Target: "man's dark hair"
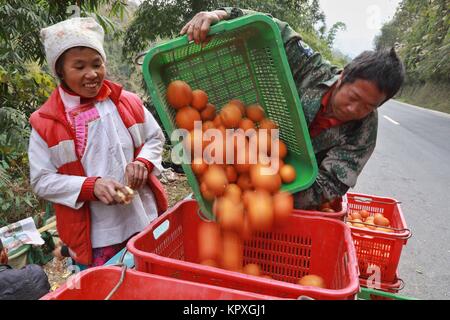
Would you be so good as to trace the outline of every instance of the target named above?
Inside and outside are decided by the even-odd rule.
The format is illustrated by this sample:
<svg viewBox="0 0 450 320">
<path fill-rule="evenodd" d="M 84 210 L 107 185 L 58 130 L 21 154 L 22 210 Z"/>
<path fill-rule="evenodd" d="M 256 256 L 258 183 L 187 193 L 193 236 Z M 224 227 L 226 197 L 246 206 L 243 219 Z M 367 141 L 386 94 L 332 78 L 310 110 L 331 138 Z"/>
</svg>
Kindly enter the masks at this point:
<svg viewBox="0 0 450 320">
<path fill-rule="evenodd" d="M 389 50 L 369 51 L 365 51 L 358 56 L 344 68 L 342 84 L 351 83 L 359 79 L 375 82 L 380 91 L 386 94 L 386 100 L 391 99 L 399 90 L 404 83 L 405 73 L 404 66 L 397 54 L 394 48 Z"/>
</svg>

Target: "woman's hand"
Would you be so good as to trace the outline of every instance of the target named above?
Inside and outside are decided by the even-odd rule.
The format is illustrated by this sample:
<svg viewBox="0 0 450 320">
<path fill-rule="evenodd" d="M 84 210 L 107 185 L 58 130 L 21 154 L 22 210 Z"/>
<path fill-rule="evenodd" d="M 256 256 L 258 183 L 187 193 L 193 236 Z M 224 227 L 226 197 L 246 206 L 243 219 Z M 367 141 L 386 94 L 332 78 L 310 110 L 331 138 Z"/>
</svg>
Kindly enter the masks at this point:
<svg viewBox="0 0 450 320">
<path fill-rule="evenodd" d="M 216 10 L 209 12 L 204 11 L 198 13 L 184 26 L 180 32 L 181 35 L 188 34 L 188 41 L 194 40 L 195 43 L 198 44 L 205 41 L 211 25 L 220 21 L 227 17 L 227 12 L 224 10 Z"/>
<path fill-rule="evenodd" d="M 94 193 L 97 198 L 106 205 L 121 204 L 125 203 L 125 198 L 119 194 L 118 191 L 122 192 L 124 196 L 129 196 L 130 194 L 126 187 L 122 184 L 112 179 L 104 178 L 100 178 L 96 180 L 94 187 Z"/>
<path fill-rule="evenodd" d="M 126 180 L 128 184 L 128 186 L 135 190 L 142 188 L 146 183 L 148 178 L 148 172 L 147 168 L 144 163 L 143 163 L 139 161 L 135 161 L 130 163 L 126 166 L 125 172 Z"/>
<path fill-rule="evenodd" d="M 6 248 L 2 248 L 1 250 L 0 248 L 0 264 L 8 264 L 8 252 Z"/>
</svg>

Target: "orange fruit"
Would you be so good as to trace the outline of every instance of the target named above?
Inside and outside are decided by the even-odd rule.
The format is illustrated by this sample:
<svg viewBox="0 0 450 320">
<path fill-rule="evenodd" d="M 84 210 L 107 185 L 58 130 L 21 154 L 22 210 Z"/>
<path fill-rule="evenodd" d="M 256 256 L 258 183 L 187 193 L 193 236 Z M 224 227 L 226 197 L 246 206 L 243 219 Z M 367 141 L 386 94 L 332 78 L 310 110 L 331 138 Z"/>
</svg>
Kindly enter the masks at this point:
<svg viewBox="0 0 450 320">
<path fill-rule="evenodd" d="M 284 225 L 288 220 L 292 213 L 294 209 L 294 198 L 290 193 L 286 192 L 278 192 L 273 197 L 273 204 L 274 220 L 277 225 Z"/>
<path fill-rule="evenodd" d="M 208 189 L 205 183 L 203 181 L 200 185 L 200 190 L 202 195 L 205 200 L 209 201 L 213 201 L 215 199 L 215 195 L 211 192 Z"/>
<path fill-rule="evenodd" d="M 229 183 L 234 183 L 237 181 L 238 177 L 236 170 L 232 165 L 228 165 L 225 167 L 225 171 L 227 178 L 227 179 Z"/>
<path fill-rule="evenodd" d="M 240 110 L 243 117 L 245 114 L 245 105 L 241 100 L 237 99 L 233 99 L 229 101 L 229 104 L 233 104 L 239 107 Z"/>
<path fill-rule="evenodd" d="M 288 151 L 287 147 L 285 143 L 279 139 L 278 139 L 274 141 L 274 145 L 275 147 L 278 143 L 278 156 L 280 159 L 284 159 L 287 155 Z"/>
<path fill-rule="evenodd" d="M 204 182 L 209 191 L 213 193 L 214 195 L 219 196 L 223 194 L 228 184 L 228 181 L 224 169 L 216 165 L 211 165 L 208 169 L 204 174 Z"/>
<path fill-rule="evenodd" d="M 386 228 L 381 227 L 377 227 L 376 230 L 378 231 L 392 233 L 394 232 L 394 230 Z"/>
<path fill-rule="evenodd" d="M 219 258 L 221 250 L 221 232 L 218 224 L 211 222 L 207 222 L 201 221 L 198 227 L 198 255 L 199 261 L 203 261 L 209 259 L 215 260 Z"/>
<path fill-rule="evenodd" d="M 242 191 L 249 190 L 253 188 L 250 177 L 248 173 L 241 173 L 238 178 L 237 183 L 237 184 Z"/>
<path fill-rule="evenodd" d="M 245 240 L 249 240 L 252 238 L 253 232 L 251 228 L 247 213 L 244 213 L 244 222 L 242 232 L 242 239 Z"/>
<path fill-rule="evenodd" d="M 247 118 L 248 118 L 254 122 L 259 122 L 264 119 L 265 115 L 264 109 L 258 104 L 252 104 L 246 108 L 246 114 Z"/>
<path fill-rule="evenodd" d="M 239 125 L 239 123 L 242 118 L 242 114 L 239 108 L 239 107 L 234 104 L 227 104 L 221 109 L 220 114 L 222 124 L 227 128 L 237 128 Z"/>
<path fill-rule="evenodd" d="M 215 126 L 213 122 L 209 120 L 208 120 L 204 122 L 203 121 L 202 127 L 202 131 L 205 132 L 210 129 L 215 129 Z"/>
<path fill-rule="evenodd" d="M 278 129 L 278 125 L 273 121 L 269 119 L 265 118 L 266 119 L 261 120 L 259 124 L 259 128 L 262 129 L 272 130 L 273 129 Z"/>
<path fill-rule="evenodd" d="M 279 172 L 280 175 L 283 183 L 290 183 L 296 180 L 296 173 L 295 168 L 291 165 L 287 164 L 282 167 L 281 168 Z"/>
<path fill-rule="evenodd" d="M 194 129 L 195 120 L 196 121 L 201 121 L 201 118 L 199 112 L 195 109 L 191 107 L 182 107 L 177 113 L 175 119 L 178 128 L 180 128 L 185 129 L 190 131 Z"/>
<path fill-rule="evenodd" d="M 214 105 L 210 103 L 207 103 L 205 108 L 202 110 L 200 114 L 203 121 L 212 121 L 215 119 L 216 115 L 216 109 Z"/>
<path fill-rule="evenodd" d="M 362 220 L 360 219 L 354 219 L 351 221 L 353 226 L 356 227 L 361 228 L 365 228 L 366 226 L 360 222 L 362 222 Z"/>
<path fill-rule="evenodd" d="M 375 226 L 376 225 L 384 227 L 388 227 L 390 225 L 390 221 L 386 218 L 384 217 L 376 216 L 374 219 Z"/>
<path fill-rule="evenodd" d="M 359 212 L 361 217 L 365 219 L 369 217 L 370 215 L 370 213 L 368 211 L 364 210 L 360 210 L 360 212 Z"/>
<path fill-rule="evenodd" d="M 250 170 L 251 164 L 250 151 L 248 147 L 248 143 L 246 143 L 246 146 L 242 149 L 236 151 L 238 152 L 235 152 L 235 158 L 234 167 L 237 173 L 240 174 L 248 172 Z"/>
<path fill-rule="evenodd" d="M 256 135 L 251 137 L 250 140 L 251 143 L 256 143 L 257 145 L 257 149 L 258 155 L 264 155 L 269 156 L 271 152 L 272 144 L 272 138 L 269 131 L 267 130 L 261 130 L 259 128 Z"/>
<path fill-rule="evenodd" d="M 243 242 L 239 235 L 233 232 L 225 231 L 224 230 L 222 238 L 222 267 L 227 270 L 240 272 L 242 270 L 243 260 Z"/>
<path fill-rule="evenodd" d="M 276 192 L 280 189 L 281 185 L 281 178 L 279 174 L 268 165 L 257 164 L 250 167 L 250 177 L 252 185 L 257 189 L 260 188 L 272 193 Z"/>
<path fill-rule="evenodd" d="M 183 142 L 186 148 L 187 149 L 191 152 L 191 156 L 193 157 L 195 156 L 199 158 L 203 156 L 202 155 L 204 149 L 207 145 L 209 142 L 203 140 L 203 135 L 201 130 L 197 130 L 193 129 L 195 130 L 190 131 Z M 200 148 L 197 151 L 196 148 Z"/>
<path fill-rule="evenodd" d="M 243 269 L 243 273 L 250 275 L 257 276 L 261 276 L 261 272 L 260 267 L 256 264 L 246 264 Z"/>
<path fill-rule="evenodd" d="M 236 203 L 240 203 L 241 201 L 242 192 L 238 185 L 233 183 L 232 184 L 228 184 L 225 190 L 224 195 L 235 202 Z"/>
<path fill-rule="evenodd" d="M 192 97 L 191 106 L 199 111 L 201 111 L 207 106 L 208 100 L 208 95 L 203 90 L 197 89 L 192 91 Z"/>
<path fill-rule="evenodd" d="M 223 230 L 234 231 L 239 233 L 242 232 L 244 223 L 244 213 L 243 204 L 238 202 L 238 203 L 233 199 L 227 196 L 219 198 L 217 206 L 217 215 L 219 224 Z"/>
<path fill-rule="evenodd" d="M 202 158 L 195 158 L 191 165 L 191 167 L 194 173 L 198 176 L 202 175 L 207 170 L 208 166 L 203 160 Z"/>
<path fill-rule="evenodd" d="M 192 90 L 190 86 L 186 82 L 179 80 L 175 80 L 170 83 L 167 88 L 166 97 L 168 102 L 172 107 L 176 109 L 180 109 L 189 105 L 192 101 Z"/>
<path fill-rule="evenodd" d="M 215 267 L 219 267 L 217 262 L 215 260 L 211 259 L 208 259 L 201 261 L 200 265 L 201 264 L 206 266 Z"/>
<path fill-rule="evenodd" d="M 214 124 L 216 128 L 218 128 L 223 125 L 222 122 L 220 115 L 216 115 L 213 121 Z"/>
<path fill-rule="evenodd" d="M 253 230 L 265 231 L 269 231 L 272 227 L 274 222 L 274 216 L 272 198 L 268 192 L 264 190 L 256 190 L 250 198 L 247 211 L 250 225 Z"/>
<path fill-rule="evenodd" d="M 242 200 L 245 208 L 248 208 L 248 206 L 251 200 L 252 195 L 254 194 L 254 190 L 251 190 L 250 188 L 245 190 L 244 190 L 242 194 Z"/>
<path fill-rule="evenodd" d="M 248 130 L 255 129 L 255 125 L 253 121 L 247 118 L 242 118 L 239 123 L 239 128 L 240 128 L 245 131 L 244 132 Z"/>
<path fill-rule="evenodd" d="M 298 283 L 299 285 L 308 286 L 312 286 L 322 288 L 326 288 L 326 285 L 324 280 L 322 277 L 315 275 L 307 275 L 299 279 Z"/>
<path fill-rule="evenodd" d="M 351 213 L 352 220 L 353 220 L 357 219 L 362 221 L 363 219 L 358 211 L 354 211 L 356 212 Z"/>
</svg>

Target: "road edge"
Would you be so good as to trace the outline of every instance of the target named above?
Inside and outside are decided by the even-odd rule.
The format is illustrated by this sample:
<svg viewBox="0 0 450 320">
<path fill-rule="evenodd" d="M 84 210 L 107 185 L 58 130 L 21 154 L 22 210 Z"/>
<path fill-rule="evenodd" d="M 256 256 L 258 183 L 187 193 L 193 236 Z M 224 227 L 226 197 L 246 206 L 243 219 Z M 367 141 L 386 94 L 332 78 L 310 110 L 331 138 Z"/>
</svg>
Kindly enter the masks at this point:
<svg viewBox="0 0 450 320">
<path fill-rule="evenodd" d="M 426 108 L 417 106 L 407 103 L 395 99 L 391 99 L 391 101 L 393 101 L 397 103 L 405 106 L 412 107 L 417 109 L 426 111 L 442 116 L 449 118 L 450 118 L 450 114 L 443 112 Z"/>
</svg>

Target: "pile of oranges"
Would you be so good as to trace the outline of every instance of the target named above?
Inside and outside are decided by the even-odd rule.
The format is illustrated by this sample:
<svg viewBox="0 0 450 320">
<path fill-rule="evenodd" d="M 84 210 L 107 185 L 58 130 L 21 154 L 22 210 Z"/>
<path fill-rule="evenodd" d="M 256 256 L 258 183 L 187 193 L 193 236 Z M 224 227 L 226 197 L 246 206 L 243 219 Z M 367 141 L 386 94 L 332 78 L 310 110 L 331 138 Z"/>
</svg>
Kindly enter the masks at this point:
<svg viewBox="0 0 450 320">
<path fill-rule="evenodd" d="M 244 250 L 243 243 L 243 239 L 239 233 L 224 230 L 221 225 L 213 222 L 201 222 L 198 227 L 198 262 L 203 265 L 220 268 L 232 271 L 239 272 L 249 275 L 256 276 L 268 279 L 274 279 L 268 274 L 264 274 L 259 265 L 252 263 L 243 265 L 243 254 Z M 296 283 L 303 286 L 313 286 L 323 288 L 327 287 L 324 279 L 317 275 L 312 274 L 301 277 Z"/>
<path fill-rule="evenodd" d="M 207 93 L 199 89 L 194 90 L 184 81 L 176 80 L 171 82 L 167 88 L 167 102 L 176 110 L 175 121 L 178 128 L 188 130 L 189 134 L 184 141 L 185 148 L 193 150 L 194 145 L 201 146 L 201 155 L 191 152 L 191 167 L 198 181 L 203 199 L 213 204 L 213 212 L 217 222 L 201 222 L 198 231 L 198 261 L 203 264 L 254 275 L 263 276 L 259 266 L 254 264 L 243 266 L 243 241 L 251 239 L 253 231 L 269 231 L 276 226 L 281 226 L 287 222 L 294 208 L 294 200 L 291 194 L 280 190 L 283 183 L 291 183 L 296 179 L 297 173 L 294 167 L 283 162 L 289 152 L 285 143 L 279 139 L 272 137 L 272 129 L 278 129 L 278 124 L 267 118 L 264 109 L 258 104 L 245 105 L 242 101 L 235 99 L 231 100 L 218 111 L 214 105 L 209 102 Z M 223 133 L 223 154 L 212 152 L 215 160 L 220 159 L 219 163 L 210 161 L 206 151 L 210 142 L 205 139 L 203 134 L 209 129 L 216 129 Z M 228 144 L 234 148 L 233 162 L 227 159 Z M 245 135 L 251 129 L 254 135 Z M 236 143 L 240 137 L 243 144 Z M 201 121 L 201 131 L 197 124 Z M 256 140 L 256 148 L 251 146 Z"/>
<path fill-rule="evenodd" d="M 390 222 L 383 214 L 379 213 L 372 215 L 366 210 L 362 210 L 356 211 L 348 214 L 347 219 L 347 225 L 352 226 L 358 228 L 373 230 L 392 233 L 394 231 L 391 226 Z"/>
</svg>

